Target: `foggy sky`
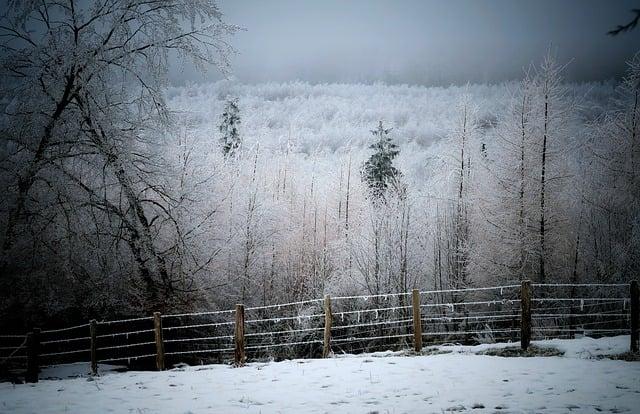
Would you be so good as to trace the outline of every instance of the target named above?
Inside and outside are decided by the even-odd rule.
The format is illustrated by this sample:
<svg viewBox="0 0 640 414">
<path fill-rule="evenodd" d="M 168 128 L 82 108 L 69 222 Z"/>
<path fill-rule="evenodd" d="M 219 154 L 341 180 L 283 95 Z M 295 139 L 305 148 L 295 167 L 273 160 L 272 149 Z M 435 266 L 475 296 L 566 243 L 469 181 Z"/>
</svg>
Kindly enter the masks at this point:
<svg viewBox="0 0 640 414">
<path fill-rule="evenodd" d="M 233 60 L 234 75 L 239 81 L 249 83 L 297 80 L 313 82 L 376 82 L 440 85 L 470 82 L 494 82 L 520 78 L 524 68 L 539 60 L 551 45 L 562 62 L 572 60 L 564 75 L 570 80 L 580 81 L 605 79 L 620 76 L 624 71 L 624 62 L 640 49 L 640 29 L 613 37 L 606 35 L 607 31 L 632 19 L 631 9 L 640 7 L 640 1 L 584 0 L 486 0 L 464 1 L 440 0 L 321 0 L 219 0 L 226 22 L 243 26 L 246 30 L 235 35 L 230 41 L 239 53 Z M 217 80 L 221 78 L 214 70 L 204 75 L 183 64 L 174 64 L 171 73 L 171 82 L 176 84 Z"/>
</svg>

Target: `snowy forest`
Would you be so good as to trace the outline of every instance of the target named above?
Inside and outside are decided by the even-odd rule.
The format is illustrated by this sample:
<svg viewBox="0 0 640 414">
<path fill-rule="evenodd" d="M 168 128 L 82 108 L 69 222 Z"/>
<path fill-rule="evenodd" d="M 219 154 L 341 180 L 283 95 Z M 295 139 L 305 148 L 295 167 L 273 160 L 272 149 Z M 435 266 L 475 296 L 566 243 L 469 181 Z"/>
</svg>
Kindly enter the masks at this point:
<svg viewBox="0 0 640 414">
<path fill-rule="evenodd" d="M 522 72 L 521 79 L 489 84 L 465 84 L 442 87 L 372 83 L 350 84 L 297 82 L 246 84 L 232 79 L 173 87 L 167 80 L 167 61 L 172 54 L 230 75 L 233 50 L 226 38 L 243 28 L 227 23 L 218 7 L 211 1 L 97 1 L 83 8 L 74 1 L 17 1 L 2 17 L 0 96 L 0 192 L 0 319 L 5 327 L 25 329 L 36 324 L 62 324 L 80 320 L 173 311 L 231 308 L 235 303 L 262 305 L 335 295 L 395 293 L 418 289 L 447 289 L 517 282 L 617 283 L 636 278 L 640 268 L 640 55 L 629 56 L 625 78 L 589 83 L 568 82 L 563 74 L 573 63 L 559 59 L 553 46 Z"/>
</svg>

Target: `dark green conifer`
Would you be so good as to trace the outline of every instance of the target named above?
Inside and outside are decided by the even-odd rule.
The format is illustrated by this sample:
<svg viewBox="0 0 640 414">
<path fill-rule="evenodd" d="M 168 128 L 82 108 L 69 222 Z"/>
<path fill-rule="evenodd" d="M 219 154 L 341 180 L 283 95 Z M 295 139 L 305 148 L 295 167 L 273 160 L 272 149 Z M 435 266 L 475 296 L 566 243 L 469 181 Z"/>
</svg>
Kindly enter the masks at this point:
<svg viewBox="0 0 640 414">
<path fill-rule="evenodd" d="M 400 190 L 400 179 L 402 175 L 400 171 L 393 166 L 393 160 L 399 153 L 397 145 L 393 143 L 389 134 L 391 128 L 387 129 L 383 127 L 382 120 L 376 129 L 371 131 L 376 140 L 370 147 L 374 152 L 364 164 L 362 171 L 362 178 L 369 187 L 371 194 L 374 199 L 383 199 L 385 194 L 389 188 Z"/>
<path fill-rule="evenodd" d="M 241 141 L 238 129 L 241 121 L 239 114 L 238 99 L 228 99 L 225 106 L 225 109 L 222 115 L 222 121 L 219 127 L 219 131 L 222 133 L 220 140 L 223 153 L 226 157 L 234 155 L 238 148 L 240 147 Z"/>
</svg>

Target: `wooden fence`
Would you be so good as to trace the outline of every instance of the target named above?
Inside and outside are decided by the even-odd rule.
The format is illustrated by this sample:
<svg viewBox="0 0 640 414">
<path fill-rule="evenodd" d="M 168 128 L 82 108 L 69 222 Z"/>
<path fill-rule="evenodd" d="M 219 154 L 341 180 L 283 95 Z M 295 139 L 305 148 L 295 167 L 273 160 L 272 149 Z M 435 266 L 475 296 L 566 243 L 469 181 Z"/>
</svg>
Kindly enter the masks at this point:
<svg viewBox="0 0 640 414">
<path fill-rule="evenodd" d="M 85 324 L 58 329 L 42 330 L 35 328 L 25 335 L 0 335 L 0 366 L 7 370 L 24 370 L 26 382 L 36 382 L 40 367 L 75 362 L 90 362 L 91 373 L 98 374 L 98 363 L 124 363 L 149 368 L 161 369 L 181 361 L 232 361 L 238 367 L 249 358 L 255 359 L 273 357 L 329 357 L 335 352 L 356 352 L 411 347 L 418 353 L 425 346 L 446 343 L 474 343 L 504 341 L 519 341 L 522 349 L 527 349 L 533 339 L 570 338 L 578 335 L 601 336 L 630 333 L 630 352 L 638 352 L 639 316 L 639 295 L 637 281 L 626 284 L 534 284 L 525 280 L 518 284 L 490 287 L 408 292 L 334 297 L 255 307 L 236 305 L 236 309 L 164 315 L 156 312 L 152 316 L 108 321 L 91 320 Z"/>
</svg>

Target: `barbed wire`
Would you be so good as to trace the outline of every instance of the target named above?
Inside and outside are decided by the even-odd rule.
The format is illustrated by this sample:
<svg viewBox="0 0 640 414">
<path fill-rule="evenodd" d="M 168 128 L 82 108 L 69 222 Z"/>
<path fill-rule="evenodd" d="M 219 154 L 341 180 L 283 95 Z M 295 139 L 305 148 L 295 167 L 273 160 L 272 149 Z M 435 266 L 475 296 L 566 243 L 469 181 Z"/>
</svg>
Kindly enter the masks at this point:
<svg viewBox="0 0 640 414">
<path fill-rule="evenodd" d="M 76 329 L 82 328 L 89 327 L 89 322 L 84 324 L 74 326 L 57 329 L 45 330 L 40 331 L 41 334 L 47 334 L 63 332 Z"/>
<path fill-rule="evenodd" d="M 230 313 L 234 313 L 235 312 L 236 311 L 233 309 L 228 310 L 208 311 L 188 313 L 175 314 L 171 314 L 161 315 L 161 318 L 165 319 L 169 318 L 173 318 L 191 316 L 198 316 L 213 315 Z"/>
<path fill-rule="evenodd" d="M 148 317 L 143 317 L 124 319 L 117 320 L 103 321 L 99 321 L 98 324 L 101 325 L 109 325 L 123 323 L 141 321 L 149 321 L 153 320 L 153 316 L 146 316 Z M 88 327 L 88 324 L 84 325 Z"/>
<path fill-rule="evenodd" d="M 207 323 L 201 324 L 185 325 L 181 325 L 169 327 L 164 327 L 161 329 L 168 331 L 172 330 L 185 329 L 189 329 L 205 327 L 212 327 L 228 325 L 232 325 L 236 322 L 219 322 L 217 323 Z"/>
<path fill-rule="evenodd" d="M 629 288 L 629 284 L 614 283 L 610 284 L 594 283 L 596 284 L 579 284 L 557 283 L 533 283 L 532 286 L 541 287 L 625 287 Z"/>
<path fill-rule="evenodd" d="M 478 291 L 499 290 L 515 288 L 522 286 L 519 284 L 512 284 L 508 285 L 487 287 L 467 288 L 453 289 L 437 290 L 421 291 L 418 293 L 422 294 L 449 293 L 469 292 Z"/>
<path fill-rule="evenodd" d="M 120 349 L 133 347 L 149 345 L 154 345 L 157 343 L 154 341 L 148 341 L 150 342 L 145 342 L 129 344 L 119 345 L 109 346 L 97 347 L 96 350 L 107 350 Z"/>
<path fill-rule="evenodd" d="M 232 335 L 223 335 L 221 336 L 199 337 L 194 338 L 190 338 L 166 339 L 163 341 L 166 343 L 176 343 L 183 342 L 204 341 L 210 340 L 227 339 L 232 339 L 235 337 Z"/>
</svg>

